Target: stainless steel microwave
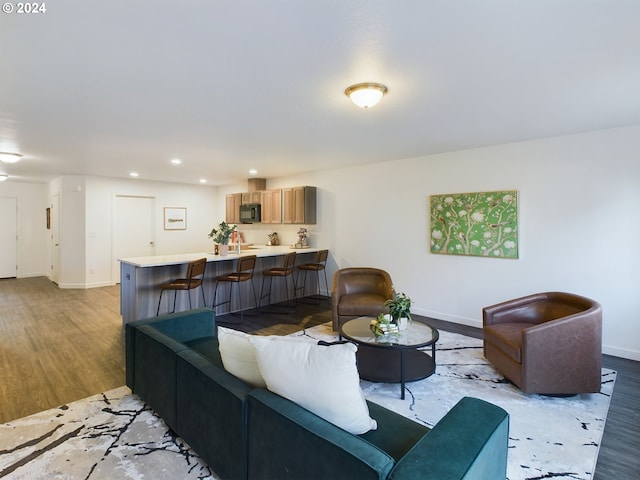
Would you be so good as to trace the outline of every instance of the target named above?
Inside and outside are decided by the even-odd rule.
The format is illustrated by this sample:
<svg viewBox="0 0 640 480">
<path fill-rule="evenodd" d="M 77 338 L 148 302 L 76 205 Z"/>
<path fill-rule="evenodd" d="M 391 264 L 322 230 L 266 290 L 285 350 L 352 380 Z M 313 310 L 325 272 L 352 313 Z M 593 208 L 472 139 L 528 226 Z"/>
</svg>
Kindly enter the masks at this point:
<svg viewBox="0 0 640 480">
<path fill-rule="evenodd" d="M 240 207 L 240 221 L 243 223 L 261 223 L 261 204 L 253 204 L 242 204 Z"/>
</svg>

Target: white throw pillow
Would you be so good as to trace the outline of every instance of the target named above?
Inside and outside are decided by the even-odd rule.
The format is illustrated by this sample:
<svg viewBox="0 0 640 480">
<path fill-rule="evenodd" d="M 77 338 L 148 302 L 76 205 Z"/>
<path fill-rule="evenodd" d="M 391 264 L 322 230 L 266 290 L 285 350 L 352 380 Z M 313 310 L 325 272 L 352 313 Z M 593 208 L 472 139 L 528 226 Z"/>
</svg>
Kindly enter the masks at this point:
<svg viewBox="0 0 640 480">
<path fill-rule="evenodd" d="M 224 327 L 218 326 L 218 337 L 219 349 L 223 365 L 225 370 L 249 384 L 255 387 L 266 387 L 265 382 L 260 372 L 256 359 L 255 348 L 250 344 L 249 339 L 251 335 Z"/>
<path fill-rule="evenodd" d="M 289 337 L 267 336 L 253 336 L 249 340 L 256 350 L 256 356 L 260 370 L 269 390 L 294 402 L 328 421 L 353 434 L 362 434 L 377 428 L 376 421 L 370 418 L 367 404 L 361 389 L 356 363 L 356 345 L 349 343 L 327 346 L 323 346 Z"/>
</svg>

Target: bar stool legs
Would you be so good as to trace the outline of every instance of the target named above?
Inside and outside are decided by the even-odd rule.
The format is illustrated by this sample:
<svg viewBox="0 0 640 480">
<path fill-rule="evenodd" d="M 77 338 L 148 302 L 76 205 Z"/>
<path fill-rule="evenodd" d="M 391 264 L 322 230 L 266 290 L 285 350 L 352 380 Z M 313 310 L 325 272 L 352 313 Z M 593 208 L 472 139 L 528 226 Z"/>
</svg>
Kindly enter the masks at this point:
<svg viewBox="0 0 640 480">
<path fill-rule="evenodd" d="M 229 284 L 229 294 L 228 298 L 224 301 L 216 304 L 216 300 L 218 283 L 216 283 L 216 287 L 214 291 L 214 304 L 213 306 L 214 308 L 221 305 L 229 304 L 229 308 L 230 310 L 232 299 L 233 285 L 238 282 L 233 282 Z M 244 311 L 245 309 L 243 305 L 241 288 L 239 283 L 237 289 L 237 295 L 239 304 L 240 322 L 236 322 L 241 324 L 244 320 Z M 256 292 L 255 287 L 252 280 L 251 285 L 253 291 L 254 305 L 257 305 L 256 298 Z M 235 323 L 225 319 L 219 321 L 226 323 Z M 229 313 L 233 315 L 235 313 L 229 310 Z"/>
<path fill-rule="evenodd" d="M 238 289 L 238 296 L 241 318 L 240 323 L 244 321 L 244 308 L 242 302 L 242 293 L 239 286 L 243 282 L 249 281 L 253 290 L 254 304 L 258 310 L 255 287 L 253 280 L 253 274 L 255 267 L 257 257 L 254 255 L 239 257 L 236 271 L 234 272 L 216 277 L 216 284 L 214 292 L 213 308 L 224 304 L 228 304 L 231 311 L 231 303 L 232 299 L 233 285 L 237 283 Z M 218 286 L 222 282 L 229 283 L 230 286 L 228 299 L 220 303 L 216 303 Z"/>
<path fill-rule="evenodd" d="M 326 292 L 329 292 L 328 283 L 326 273 L 326 263 L 328 255 L 328 250 L 321 250 L 316 253 L 315 262 L 306 263 L 298 266 L 297 278 L 295 283 L 296 287 L 296 300 L 298 297 L 297 291 L 302 291 L 302 297 L 304 297 L 304 292 L 306 285 L 307 275 L 309 271 L 316 271 L 317 289 L 317 295 L 316 293 L 317 304 L 320 304 L 323 298 L 320 293 L 320 271 L 323 271 L 324 275 Z M 304 279 L 301 285 L 300 281 L 300 272 L 304 270 Z"/>
<path fill-rule="evenodd" d="M 293 292 L 294 302 L 296 299 L 296 285 L 295 278 L 293 274 L 293 270 L 296 256 L 296 252 L 292 252 L 284 256 L 283 267 L 275 267 L 268 269 L 263 272 L 263 276 L 258 307 L 258 311 L 261 311 L 262 300 L 267 297 L 269 300 L 267 304 L 271 305 L 271 292 L 274 277 L 283 279 L 287 299 L 286 306 L 286 312 L 273 312 L 276 313 L 289 313 L 291 308 L 291 300 L 289 296 L 289 289 L 287 279 L 290 276 L 293 286 Z M 266 294 L 264 290 L 266 278 L 269 278 L 269 287 Z"/>
</svg>

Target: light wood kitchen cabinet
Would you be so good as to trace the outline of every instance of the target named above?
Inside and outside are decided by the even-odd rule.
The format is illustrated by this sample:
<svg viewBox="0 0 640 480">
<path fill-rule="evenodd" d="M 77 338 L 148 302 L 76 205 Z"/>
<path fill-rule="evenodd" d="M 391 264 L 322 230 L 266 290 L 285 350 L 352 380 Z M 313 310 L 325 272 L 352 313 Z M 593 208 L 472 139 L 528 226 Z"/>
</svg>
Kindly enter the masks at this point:
<svg viewBox="0 0 640 480">
<path fill-rule="evenodd" d="M 298 187 L 286 188 L 282 190 L 283 214 L 283 223 L 288 224 L 316 224 L 316 187 L 306 186 Z"/>
<path fill-rule="evenodd" d="M 235 193 L 233 194 L 226 194 L 226 210 L 225 219 L 226 223 L 231 224 L 240 224 L 240 206 L 242 202 L 242 193 Z"/>
<path fill-rule="evenodd" d="M 275 189 L 273 190 L 266 190 L 261 192 L 261 198 L 260 202 L 262 205 L 261 210 L 262 218 L 261 223 L 266 224 L 278 224 L 282 223 L 282 189 Z"/>
<path fill-rule="evenodd" d="M 255 191 L 251 192 L 246 192 L 241 194 L 242 202 L 242 204 L 260 204 L 262 199 L 261 198 L 261 192 L 259 191 Z"/>
</svg>

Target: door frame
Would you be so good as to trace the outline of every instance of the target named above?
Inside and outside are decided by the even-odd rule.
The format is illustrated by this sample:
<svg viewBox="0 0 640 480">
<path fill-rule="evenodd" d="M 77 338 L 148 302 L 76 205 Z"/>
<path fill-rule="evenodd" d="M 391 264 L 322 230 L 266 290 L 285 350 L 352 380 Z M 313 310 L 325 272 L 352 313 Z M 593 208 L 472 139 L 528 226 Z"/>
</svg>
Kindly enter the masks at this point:
<svg viewBox="0 0 640 480">
<path fill-rule="evenodd" d="M 60 216 L 59 212 L 60 204 L 60 196 L 58 192 L 50 196 L 50 218 L 50 264 L 49 279 L 58 285 L 60 270 L 60 233 L 59 226 Z"/>
<path fill-rule="evenodd" d="M 17 278 L 18 272 L 18 201 L 17 197 L 9 196 L 0 196 L 4 204 L 7 199 L 6 206 L 13 211 L 11 217 L 13 221 L 12 239 L 7 236 L 7 244 L 2 244 L 3 255 L 5 255 L 3 265 L 6 260 L 7 254 L 11 249 L 12 255 L 11 261 L 7 262 L 12 264 L 7 266 L 12 273 L 10 276 L 5 276 L 4 272 L 0 272 L 0 278 Z M 3 218 L 3 225 L 7 225 L 6 219 Z M 8 269 L 6 273 L 10 273 Z"/>
<path fill-rule="evenodd" d="M 149 213 L 150 225 L 149 240 L 150 244 L 149 246 L 152 251 L 150 251 L 149 255 L 155 254 L 155 236 L 156 230 L 155 226 L 156 222 L 155 207 L 156 197 L 147 195 L 138 195 L 114 194 L 112 201 L 113 206 L 112 211 L 112 230 L 111 266 L 111 276 L 112 284 L 115 285 L 120 283 L 120 265 L 117 259 L 118 256 L 116 250 L 117 215 L 117 202 L 119 198 L 126 198 L 150 200 Z"/>
</svg>

